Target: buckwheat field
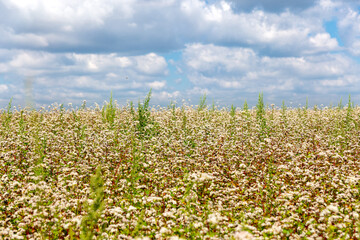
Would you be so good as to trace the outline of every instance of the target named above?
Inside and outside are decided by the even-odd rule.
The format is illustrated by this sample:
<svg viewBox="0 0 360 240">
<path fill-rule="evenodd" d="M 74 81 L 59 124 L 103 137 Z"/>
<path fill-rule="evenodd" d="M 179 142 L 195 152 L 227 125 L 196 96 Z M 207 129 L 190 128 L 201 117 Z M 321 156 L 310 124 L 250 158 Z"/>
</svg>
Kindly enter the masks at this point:
<svg viewBox="0 0 360 240">
<path fill-rule="evenodd" d="M 1 111 L 0 123 L 0 239 L 359 239 L 360 189 L 360 108 L 352 105 L 323 108 L 293 108 L 265 106 L 260 94 L 256 108 L 248 109 L 246 102 L 242 108 L 219 109 L 205 104 L 205 95 L 198 106 L 178 106 L 171 104 L 166 108 L 150 108 L 150 92 L 145 100 L 134 106 L 131 102 L 125 107 L 117 106 L 112 99 L 102 107 L 65 108 L 57 104 L 38 110 L 25 110 L 9 106 Z"/>
</svg>

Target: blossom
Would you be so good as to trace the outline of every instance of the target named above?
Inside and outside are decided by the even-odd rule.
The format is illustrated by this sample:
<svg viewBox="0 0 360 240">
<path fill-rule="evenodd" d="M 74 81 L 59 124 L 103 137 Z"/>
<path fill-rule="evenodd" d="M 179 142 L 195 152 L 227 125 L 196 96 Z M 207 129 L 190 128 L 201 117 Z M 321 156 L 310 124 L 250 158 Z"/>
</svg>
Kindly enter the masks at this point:
<svg viewBox="0 0 360 240">
<path fill-rule="evenodd" d="M 236 232 L 234 235 L 235 240 L 249 240 L 254 239 L 254 236 L 250 233 L 246 231 L 242 231 L 240 232 Z"/>
</svg>

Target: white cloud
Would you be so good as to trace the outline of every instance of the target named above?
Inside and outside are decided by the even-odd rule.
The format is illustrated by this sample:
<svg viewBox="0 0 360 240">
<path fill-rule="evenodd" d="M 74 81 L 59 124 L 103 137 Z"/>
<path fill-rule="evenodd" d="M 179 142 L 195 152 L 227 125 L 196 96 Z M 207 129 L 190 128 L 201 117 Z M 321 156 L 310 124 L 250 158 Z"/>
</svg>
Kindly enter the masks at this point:
<svg viewBox="0 0 360 240">
<path fill-rule="evenodd" d="M 59 65 L 57 62 L 56 55 L 44 52 L 40 52 L 17 50 L 0 50 L 0 59 L 3 59 L 0 64 L 0 72 L 4 73 L 4 74 L 12 72 L 23 76 L 36 75 L 41 74 L 51 69 L 51 70 L 56 72 Z"/>
<path fill-rule="evenodd" d="M 307 79 L 318 79 L 324 77 L 337 77 L 345 74 L 350 71 L 354 71 L 354 67 L 357 65 L 350 58 L 345 56 L 341 54 L 323 54 L 325 55 L 309 56 L 305 57 L 277 58 L 263 57 L 260 64 L 266 71 L 275 70 L 279 73 L 284 74 L 288 74 L 284 76 L 294 76 L 300 79 L 306 80 Z"/>
<path fill-rule="evenodd" d="M 178 91 L 170 92 L 164 91 L 160 91 L 162 92 L 153 93 L 152 95 L 155 100 L 168 103 L 172 100 L 180 97 L 181 95 L 182 94 Z"/>
<path fill-rule="evenodd" d="M 148 83 L 148 85 L 149 87 L 154 89 L 157 90 L 164 88 L 166 85 L 166 81 L 153 81 L 155 82 Z"/>
<path fill-rule="evenodd" d="M 63 55 L 68 59 L 74 61 L 74 66 L 82 69 L 90 71 L 99 72 L 103 71 L 106 69 L 110 69 L 122 68 L 124 69 L 134 67 L 134 57 L 122 57 L 117 55 L 113 53 L 109 54 L 78 54 L 73 53 Z"/>
<path fill-rule="evenodd" d="M 197 38 L 192 38 L 196 41 L 201 42 L 212 42 L 218 45 L 224 45 L 229 44 L 237 46 L 246 46 L 266 54 L 297 55 L 335 50 L 338 46 L 336 39 L 330 37 L 323 28 L 323 20 L 319 15 L 324 9 L 318 6 L 313 9 L 300 14 L 297 14 L 287 11 L 280 13 L 270 13 L 259 10 L 254 10 L 250 12 L 244 12 L 236 13 L 232 11 L 227 3 L 223 2 L 209 6 L 192 1 L 191 2 L 185 1 L 183 3 L 186 14 L 193 19 L 192 25 L 196 27 L 197 33 Z M 332 8 L 325 11 L 331 14 Z M 189 29 L 190 34 L 192 29 Z"/>
<path fill-rule="evenodd" d="M 2 37 L 0 40 L 0 43 L 7 44 L 12 43 L 10 44 L 21 46 L 35 48 L 45 48 L 49 46 L 48 40 L 47 40 L 45 36 L 42 36 L 38 34 L 30 33 L 15 33 L 13 29 L 0 26 L 0 33 Z"/>
<path fill-rule="evenodd" d="M 25 77 L 34 76 L 35 84 L 38 88 L 37 97 L 45 100 L 43 94 L 47 94 L 49 99 L 56 97 L 71 100 L 71 96 L 79 98 L 88 94 L 93 98 L 101 92 L 113 90 L 121 91 L 124 97 L 142 94 L 143 89 L 154 88 L 154 94 L 162 92 L 160 99 L 165 99 L 174 95 L 176 91 L 187 97 L 202 94 L 204 90 L 211 94 L 219 94 L 219 98 L 233 99 L 237 90 L 244 94 L 257 93 L 262 90 L 295 94 L 300 92 L 329 91 L 337 92 L 358 89 L 359 65 L 352 57 L 360 56 L 360 18 L 358 1 L 325 0 L 313 1 L 277 0 L 264 2 L 259 0 L 226 1 L 222 0 L 156 0 L 152 1 L 140 0 L 56 0 L 50 1 L 0 0 L 0 46 L 0 60 L 1 86 L 8 86 L 7 92 L 17 90 Z M 338 20 L 340 41 L 325 30 L 324 22 Z M 181 51 L 182 59 L 175 58 L 167 63 L 165 56 L 172 58 L 171 53 Z M 10 83 L 18 86 L 11 89 Z M 343 43 L 345 47 L 339 47 L 339 42 Z M 13 92 L 21 97 L 20 91 Z M 173 81 L 177 82 L 177 86 L 171 85 Z M 170 83 L 164 79 L 174 79 Z"/>
<path fill-rule="evenodd" d="M 186 92 L 189 96 L 198 95 L 202 95 L 206 94 L 207 95 L 211 94 L 211 92 L 208 88 L 204 88 L 196 86 L 192 88 L 187 90 Z"/>
<path fill-rule="evenodd" d="M 320 0 L 319 2 L 319 6 L 324 9 L 334 9 L 334 8 L 339 6 L 340 5 L 336 2 L 331 0 Z"/>
<path fill-rule="evenodd" d="M 115 3 L 118 10 L 123 9 L 121 4 L 113 1 L 75 0 L 54 0 L 50 1 L 36 0 L 29 1 L 23 0 L 11 0 L 3 2 L 9 10 L 15 10 L 32 20 L 47 20 L 54 23 L 72 24 L 76 23 L 81 25 L 85 23 L 95 25 L 100 25 L 104 23 L 104 18 L 110 14 L 113 10 Z M 122 1 L 126 7 L 133 1 Z M 127 9 L 121 13 L 129 13 L 128 8 L 124 8 Z M 42 14 L 37 16 L 36 14 Z"/>
<path fill-rule="evenodd" d="M 311 44 L 317 49 L 321 50 L 322 49 L 325 51 L 329 51 L 334 50 L 338 48 L 338 43 L 336 39 L 332 38 L 331 38 L 330 34 L 326 33 L 319 33 L 309 39 L 310 43 Z"/>
<path fill-rule="evenodd" d="M 323 86 L 322 92 L 330 90 L 325 86 L 340 86 L 359 88 L 355 85 L 360 79 L 360 70 L 357 69 L 358 64 L 350 58 L 342 54 L 325 54 L 313 56 L 297 57 L 272 57 L 260 56 L 254 53 L 251 49 L 239 48 L 228 48 L 211 45 L 196 44 L 192 45 L 188 45 L 184 53 L 184 59 L 187 69 L 188 77 L 195 86 L 202 87 L 207 87 L 211 89 L 240 89 L 246 92 L 259 92 L 265 90 L 268 92 L 285 91 L 312 91 L 312 87 Z"/>
<path fill-rule="evenodd" d="M 344 41 L 345 45 L 348 49 L 350 53 L 356 56 L 360 56 L 360 50 L 359 52 L 360 42 L 360 13 L 349 8 L 344 11 L 343 17 L 339 20 L 338 25 L 341 36 Z"/>
<path fill-rule="evenodd" d="M 3 47 L 17 47 L 29 49 L 40 49 L 46 51 L 55 51 L 60 52 L 79 51 L 92 53 L 101 52 L 118 52 L 144 54 L 151 52 L 172 50 L 181 48 L 186 44 L 194 42 L 213 43 L 219 45 L 251 46 L 253 50 L 290 55 L 298 55 L 309 50 L 313 52 L 324 51 L 324 43 L 328 50 L 333 50 L 335 39 L 324 39 L 325 32 L 322 26 L 323 18 L 318 16 L 324 12 L 332 12 L 334 7 L 329 6 L 322 1 L 309 10 L 299 13 L 288 11 L 277 13 L 271 13 L 260 10 L 255 10 L 248 12 L 234 12 L 233 6 L 225 1 L 212 1 L 210 5 L 201 0 L 159 1 L 128 0 L 120 1 L 105 0 L 101 1 L 94 0 L 76 1 L 65 0 L 43 1 L 39 0 L 31 1 L 12 0 L 4 3 L 6 11 L 3 20 L 5 28 L 0 29 L 2 36 L 1 42 Z M 279 6 L 285 4 L 278 2 Z"/>
<path fill-rule="evenodd" d="M 62 101 L 66 100 L 73 102 L 82 96 L 74 94 L 80 91 L 83 95 L 88 91 L 90 97 L 94 95 L 94 91 L 100 94 L 114 90 L 129 91 L 133 89 L 139 91 L 146 91 L 150 88 L 157 90 L 164 89 L 166 85 L 167 64 L 164 58 L 154 53 L 136 56 L 122 56 L 115 53 L 107 54 L 90 54 L 68 53 L 50 53 L 34 51 L 18 50 L 0 50 L 0 72 L 9 79 L 12 83 L 20 86 L 18 92 L 22 92 L 23 81 L 30 76 L 34 79 L 35 92 L 40 91 L 34 97 L 38 100 L 48 101 L 41 95 L 47 93 L 50 100 L 59 97 L 58 101 Z M 61 98 L 61 91 L 68 96 L 73 96 L 74 100 L 69 97 Z M 1 84 L 1 91 L 5 91 L 6 85 Z M 55 89 L 60 92 L 55 94 Z"/>
<path fill-rule="evenodd" d="M 356 56 L 360 56 L 360 39 L 356 39 L 358 40 L 354 40 L 351 45 L 349 50 L 351 53 L 352 54 Z"/>
<path fill-rule="evenodd" d="M 249 68 L 249 65 L 255 64 L 256 58 L 255 54 L 252 49 L 244 48 L 237 48 L 237 50 L 233 52 L 227 51 L 230 48 L 215 46 L 212 44 L 208 45 L 198 44 L 189 44 L 183 53 L 187 61 L 187 65 L 192 68 L 196 69 L 199 71 L 211 71 L 216 72 L 222 69 L 228 71 L 243 71 Z M 196 57 L 193 57 L 193 54 L 196 54 Z"/>
<path fill-rule="evenodd" d="M 0 93 L 4 93 L 5 92 L 9 90 L 7 89 L 9 89 L 7 85 L 3 84 L 0 84 Z"/>
<path fill-rule="evenodd" d="M 55 56 L 52 54 L 41 52 L 34 52 L 20 51 L 19 53 L 15 55 L 11 61 L 9 63 L 9 67 L 20 69 L 27 68 L 40 68 L 52 63 L 54 63 L 55 60 L 56 62 Z"/>
<path fill-rule="evenodd" d="M 204 8 L 205 10 L 204 16 L 205 20 L 212 22 L 222 22 L 222 21 L 226 16 L 227 14 L 231 14 L 231 8 L 229 4 L 222 0 L 218 6 L 214 5 L 210 5 L 208 8 Z"/>
<path fill-rule="evenodd" d="M 250 11 L 256 8 L 264 9 L 265 11 L 276 12 L 281 12 L 289 9 L 292 10 L 299 11 L 304 10 L 314 5 L 315 5 L 316 1 L 312 0 L 274 0 L 270 1 L 256 0 L 227 0 L 239 11 Z"/>
<path fill-rule="evenodd" d="M 136 62 L 136 68 L 142 73 L 148 74 L 151 75 L 165 74 L 166 73 L 167 65 L 166 60 L 162 57 L 154 53 L 151 53 L 144 56 L 139 56 L 135 58 Z"/>
</svg>

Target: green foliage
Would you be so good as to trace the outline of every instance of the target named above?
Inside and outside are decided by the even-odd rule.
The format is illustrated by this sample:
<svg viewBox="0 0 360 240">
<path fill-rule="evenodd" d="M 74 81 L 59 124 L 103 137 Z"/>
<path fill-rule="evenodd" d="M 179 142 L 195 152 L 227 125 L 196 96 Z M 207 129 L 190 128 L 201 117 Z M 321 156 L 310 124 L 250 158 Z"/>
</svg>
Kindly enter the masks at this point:
<svg viewBox="0 0 360 240">
<path fill-rule="evenodd" d="M 25 130 L 25 125 L 24 114 L 24 110 L 21 110 L 20 115 L 19 128 L 21 129 L 19 129 L 21 134 L 23 134 Z"/>
<path fill-rule="evenodd" d="M 350 122 L 351 123 L 353 119 L 352 117 L 353 107 L 351 101 L 351 97 L 349 93 L 349 98 L 348 102 L 347 111 L 345 122 L 346 122 L 346 126 L 349 130 L 350 126 Z"/>
<path fill-rule="evenodd" d="M 172 117 L 173 121 L 176 121 L 176 103 L 172 101 L 171 100 L 170 106 L 169 104 L 168 109 L 170 109 L 172 113 Z"/>
<path fill-rule="evenodd" d="M 7 110 L 7 114 L 10 115 L 12 114 L 11 107 L 12 109 L 12 102 L 13 98 L 11 98 L 8 104 Z"/>
<path fill-rule="evenodd" d="M 231 106 L 230 115 L 233 119 L 234 118 L 236 113 L 236 109 L 233 104 Z"/>
<path fill-rule="evenodd" d="M 3 119 L 4 118 L 2 123 L 5 128 L 8 128 L 12 118 L 12 112 L 11 110 L 12 106 L 12 102 L 13 98 L 11 98 L 8 104 L 8 106 L 6 110 L 6 114 L 5 112 Z"/>
<path fill-rule="evenodd" d="M 287 108 L 285 104 L 285 103 L 284 99 L 282 102 L 281 113 L 282 119 L 285 125 L 287 125 L 287 121 L 286 112 Z"/>
<path fill-rule="evenodd" d="M 134 119 L 135 117 L 135 111 L 133 101 L 130 101 L 130 112 L 133 117 Z"/>
<path fill-rule="evenodd" d="M 171 101 L 167 108 L 170 110 L 174 111 L 176 108 L 176 103 L 173 101 Z"/>
<path fill-rule="evenodd" d="M 115 120 L 116 112 L 116 107 L 113 101 L 113 96 L 111 91 L 111 93 L 109 103 L 107 103 L 103 106 L 102 111 L 102 116 L 103 122 L 105 122 L 109 123 L 110 127 L 112 128 L 114 124 Z"/>
<path fill-rule="evenodd" d="M 343 109 L 342 98 L 341 98 L 339 102 L 338 107 L 339 110 Z"/>
<path fill-rule="evenodd" d="M 206 102 L 206 93 L 204 93 L 204 94 L 201 98 L 200 96 L 200 101 L 198 107 L 198 111 L 202 111 L 203 110 L 207 107 Z"/>
<path fill-rule="evenodd" d="M 61 123 L 63 120 L 63 116 L 65 112 L 64 106 L 62 103 L 60 106 L 60 110 L 59 119 Z"/>
<path fill-rule="evenodd" d="M 243 113 L 242 111 L 243 116 L 246 120 L 247 121 L 247 125 L 248 127 L 250 123 L 250 119 L 251 115 L 250 114 L 248 105 L 246 99 L 244 102 L 243 109 Z"/>
<path fill-rule="evenodd" d="M 249 109 L 248 105 L 246 100 L 245 99 L 243 109 L 244 111 L 248 111 Z"/>
<path fill-rule="evenodd" d="M 230 118 L 230 126 L 231 136 L 235 133 L 236 125 L 236 117 L 235 119 L 236 113 L 236 109 L 232 103 L 230 111 L 231 120 Z"/>
<path fill-rule="evenodd" d="M 264 117 L 265 113 L 265 109 L 263 99 L 263 95 L 261 92 L 259 95 L 258 102 L 256 108 L 257 106 L 257 119 L 260 119 Z"/>
<path fill-rule="evenodd" d="M 37 183 L 41 181 L 46 179 L 50 174 L 51 176 L 51 168 L 49 172 L 43 165 L 46 154 L 47 148 L 48 142 L 47 144 L 48 140 L 46 136 L 39 136 L 39 132 L 36 132 L 35 141 L 36 139 L 36 152 L 38 156 L 38 158 L 35 163 L 33 170 L 34 175 L 38 177 L 36 181 L 35 182 Z"/>
<path fill-rule="evenodd" d="M 80 120 L 78 115 L 77 114 L 75 110 L 72 110 L 73 117 L 76 122 L 78 122 Z"/>
<path fill-rule="evenodd" d="M 137 131 L 139 132 L 141 136 L 145 135 L 150 132 L 146 130 L 146 126 L 154 122 L 152 121 L 151 116 L 151 112 L 149 108 L 149 104 L 151 96 L 151 88 L 145 99 L 144 98 L 144 102 L 141 104 L 139 100 L 138 105 L 138 111 L 137 118 L 136 120 L 138 121 L 136 127 Z"/>
<path fill-rule="evenodd" d="M 187 125 L 187 118 L 184 106 L 183 105 L 181 109 L 182 117 L 182 128 L 185 132 L 187 128 L 186 129 Z"/>
<path fill-rule="evenodd" d="M 349 93 L 348 104 L 348 109 L 352 110 L 353 106 L 354 107 L 351 101 L 351 96 Z"/>
<path fill-rule="evenodd" d="M 84 100 L 81 106 L 81 108 L 82 110 L 86 110 L 86 100 Z M 111 94 L 111 100 L 112 98 L 112 92 Z"/>
<path fill-rule="evenodd" d="M 91 204 L 85 203 L 85 207 L 87 210 L 87 215 L 82 217 L 81 226 L 81 233 L 80 238 L 83 240 L 89 240 L 93 239 L 94 234 L 97 229 L 96 229 L 99 218 L 100 219 L 102 212 L 104 208 L 104 184 L 103 180 L 101 176 L 101 168 L 99 165 L 96 170 L 96 174 L 91 177 L 90 182 L 91 193 L 90 194 L 90 198 L 93 202 Z"/>
<path fill-rule="evenodd" d="M 259 95 L 258 102 L 256 108 L 257 106 L 256 117 L 257 121 L 260 126 L 260 136 L 259 134 L 261 141 L 267 134 L 267 129 L 266 120 L 265 113 L 266 115 L 265 108 L 263 99 L 263 95 L 261 92 Z"/>
<path fill-rule="evenodd" d="M 211 111 L 214 112 L 215 110 L 216 109 L 214 99 L 212 102 Z"/>
<path fill-rule="evenodd" d="M 153 131 L 158 125 L 155 121 L 151 116 L 151 111 L 149 105 L 152 90 L 150 89 L 149 93 L 147 95 L 142 104 L 139 99 L 137 111 L 136 112 L 132 102 L 130 102 L 130 111 L 134 121 L 136 122 L 136 124 L 135 128 L 139 138 L 150 137 L 154 133 Z M 175 108 L 173 105 L 172 107 L 175 112 Z"/>
</svg>

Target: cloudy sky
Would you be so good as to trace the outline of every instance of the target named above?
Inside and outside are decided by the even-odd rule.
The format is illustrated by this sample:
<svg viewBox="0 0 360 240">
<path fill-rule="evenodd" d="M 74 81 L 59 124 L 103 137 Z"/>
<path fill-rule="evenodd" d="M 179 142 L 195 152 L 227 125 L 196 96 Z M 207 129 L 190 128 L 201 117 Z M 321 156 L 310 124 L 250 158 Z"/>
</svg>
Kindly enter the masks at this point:
<svg viewBox="0 0 360 240">
<path fill-rule="evenodd" d="M 24 106 L 31 102 L 38 107 L 55 103 L 79 105 L 86 99 L 89 106 L 109 100 L 111 90 L 119 105 L 125 105 L 127 100 L 137 101 L 144 98 L 151 87 L 153 91 L 151 105 L 167 106 L 174 99 L 180 106 L 183 99 L 189 104 L 198 104 L 200 95 L 207 94 L 208 104 L 213 102 L 221 106 L 242 106 L 245 98 L 250 105 L 255 104 L 259 93 L 263 91 L 265 103 L 280 105 L 283 100 L 290 106 L 304 105 L 308 96 L 310 104 L 336 105 L 342 96 L 346 104 L 349 93 L 355 103 L 360 104 L 360 0 L 207 0 L 31 0 L 0 0 L 0 81 L 0 108 L 4 108 L 13 96 L 13 104 Z"/>
</svg>

